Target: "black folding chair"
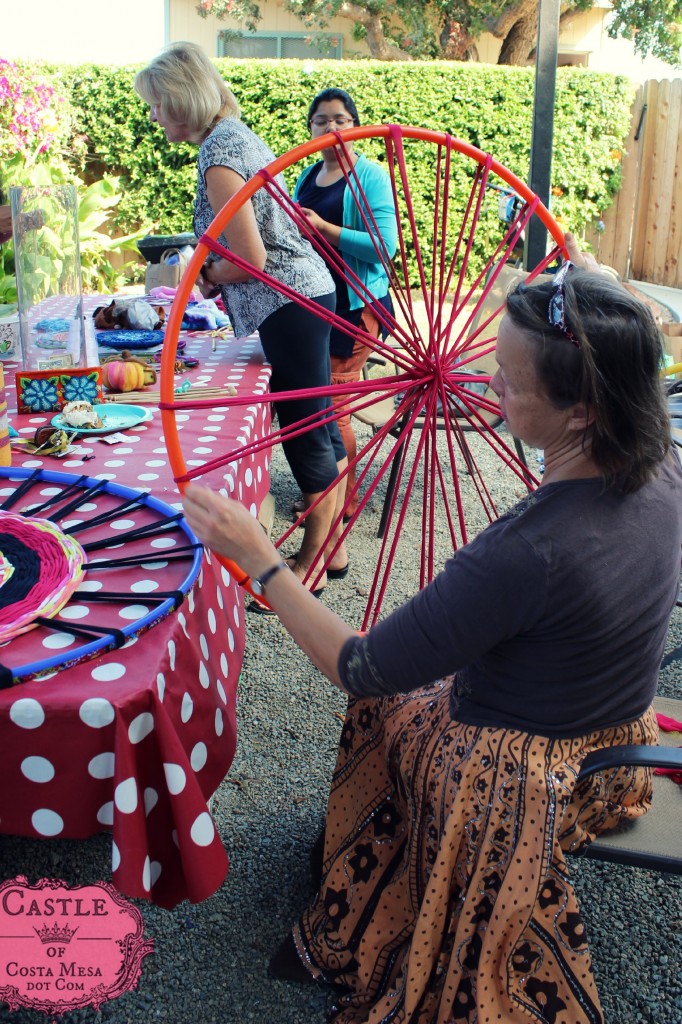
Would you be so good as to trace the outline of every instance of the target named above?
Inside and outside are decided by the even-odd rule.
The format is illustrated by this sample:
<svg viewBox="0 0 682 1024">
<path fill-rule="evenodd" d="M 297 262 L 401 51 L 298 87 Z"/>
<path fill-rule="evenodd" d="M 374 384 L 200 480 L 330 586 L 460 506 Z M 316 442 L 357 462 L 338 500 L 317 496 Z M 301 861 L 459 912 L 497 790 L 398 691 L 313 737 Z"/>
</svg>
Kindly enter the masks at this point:
<svg viewBox="0 0 682 1024">
<path fill-rule="evenodd" d="M 590 858 L 677 874 L 682 874 L 682 787 L 670 777 L 655 775 L 652 807 L 645 815 L 612 831 L 602 834 L 579 853 Z M 636 765 L 669 768 L 682 772 L 682 746 L 661 745 L 657 746 L 624 746 L 608 748 L 591 753 L 585 758 L 579 776 L 579 782 L 596 772 L 624 765 Z M 682 720 L 682 700 L 667 698 L 656 698 L 655 707 L 657 711 L 678 721 Z"/>
</svg>

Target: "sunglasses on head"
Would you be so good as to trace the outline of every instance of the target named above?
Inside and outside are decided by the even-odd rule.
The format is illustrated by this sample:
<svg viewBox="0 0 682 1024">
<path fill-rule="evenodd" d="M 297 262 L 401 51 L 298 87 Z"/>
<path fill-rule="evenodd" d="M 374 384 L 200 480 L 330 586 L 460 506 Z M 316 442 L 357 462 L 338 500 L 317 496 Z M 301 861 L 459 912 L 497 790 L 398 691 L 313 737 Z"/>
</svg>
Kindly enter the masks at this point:
<svg viewBox="0 0 682 1024">
<path fill-rule="evenodd" d="M 566 260 L 556 274 L 553 283 L 553 290 L 548 309 L 548 320 L 551 325 L 559 329 L 573 345 L 580 349 L 581 344 L 567 325 L 565 306 L 565 282 L 568 272 L 575 266 L 570 260 Z"/>
</svg>

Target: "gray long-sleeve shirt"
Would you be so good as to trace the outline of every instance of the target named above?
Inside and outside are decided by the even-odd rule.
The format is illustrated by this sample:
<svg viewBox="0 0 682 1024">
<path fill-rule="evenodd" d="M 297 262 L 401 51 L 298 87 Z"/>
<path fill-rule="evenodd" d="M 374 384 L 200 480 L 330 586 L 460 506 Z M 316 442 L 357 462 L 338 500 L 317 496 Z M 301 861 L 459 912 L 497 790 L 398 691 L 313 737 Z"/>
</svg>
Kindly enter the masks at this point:
<svg viewBox="0 0 682 1024">
<path fill-rule="evenodd" d="M 435 580 L 363 637 L 350 639 L 342 649 L 338 668 L 345 687 L 357 697 L 409 691 L 453 672 L 452 716 L 468 724 L 514 727 L 549 736 L 575 736 L 631 720 L 641 714 L 654 698 L 670 615 L 678 592 L 682 535 L 682 470 L 673 455 L 662 465 L 658 478 L 631 495 L 604 488 L 602 479 L 558 482 L 541 487 L 455 554 Z"/>
</svg>

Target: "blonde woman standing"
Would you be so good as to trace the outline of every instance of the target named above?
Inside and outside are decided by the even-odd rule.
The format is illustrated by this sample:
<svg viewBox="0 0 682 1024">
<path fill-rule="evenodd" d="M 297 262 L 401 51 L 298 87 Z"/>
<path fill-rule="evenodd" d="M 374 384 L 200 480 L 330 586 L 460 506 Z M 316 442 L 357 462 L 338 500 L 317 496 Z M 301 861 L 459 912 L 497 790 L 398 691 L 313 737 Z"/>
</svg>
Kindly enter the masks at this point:
<svg viewBox="0 0 682 1024">
<path fill-rule="evenodd" d="M 194 229 L 198 238 L 207 230 L 215 216 L 251 177 L 276 158 L 266 145 L 240 119 L 238 102 L 200 46 L 182 41 L 169 46 L 135 77 L 135 90 L 150 107 L 150 120 L 163 128 L 170 143 L 188 142 L 199 146 L 197 190 L 194 207 Z M 210 254 L 199 283 L 206 295 L 218 287 L 236 335 L 241 338 L 258 330 L 265 355 L 273 367 L 270 386 L 272 393 L 323 387 L 330 383 L 329 322 L 294 303 L 275 289 L 229 261 Z M 276 200 L 261 188 L 232 218 L 218 241 L 249 264 L 333 313 L 335 306 L 335 286 L 324 264 Z M 314 504 L 346 465 L 345 449 L 335 422 L 331 422 L 283 443 L 284 454 L 308 505 Z M 306 517 L 304 538 L 292 568 L 299 578 L 313 579 L 312 569 L 321 557 L 335 514 L 338 488 L 334 488 Z M 309 398 L 275 403 L 280 429 L 325 410 L 329 399 Z M 347 563 L 347 553 L 341 544 L 330 567 Z M 325 587 L 326 573 L 317 580 L 318 595 Z"/>
</svg>

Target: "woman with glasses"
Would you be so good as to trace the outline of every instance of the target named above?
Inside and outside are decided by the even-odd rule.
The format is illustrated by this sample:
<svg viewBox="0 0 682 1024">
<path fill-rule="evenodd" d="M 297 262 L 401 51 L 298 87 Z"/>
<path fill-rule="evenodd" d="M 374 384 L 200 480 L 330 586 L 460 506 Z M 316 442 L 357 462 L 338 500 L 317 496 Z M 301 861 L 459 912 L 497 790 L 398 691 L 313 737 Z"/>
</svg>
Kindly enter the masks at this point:
<svg viewBox="0 0 682 1024">
<path fill-rule="evenodd" d="M 645 813 L 652 797 L 649 770 L 628 767 L 575 784 L 587 752 L 616 745 L 657 743 L 656 719 L 652 705 L 670 617 L 678 593 L 682 536 L 682 470 L 671 445 L 669 420 L 659 379 L 663 345 L 650 311 L 610 277 L 569 265 L 557 281 L 514 288 L 499 329 L 493 382 L 509 432 L 546 453 L 542 484 L 453 555 L 435 581 L 362 636 L 309 597 L 288 571 L 273 573 L 267 597 L 292 637 L 324 674 L 350 697 L 327 809 L 319 891 L 270 963 L 273 974 L 296 981 L 324 981 L 337 989 L 334 1023 L 487 1024 L 604 1024 L 580 913 L 563 852 L 578 849 L 600 832 Z M 256 576 L 278 566 L 278 555 L 241 505 L 191 486 L 184 501 L 188 522 L 203 541 Z M 575 263 L 583 262 L 573 238 L 566 243 Z"/>
<path fill-rule="evenodd" d="M 241 120 L 237 101 L 204 51 L 195 44 L 182 42 L 170 45 L 135 77 L 135 89 L 150 106 L 150 120 L 163 128 L 169 142 L 188 142 L 199 146 L 197 190 L 194 209 L 194 231 L 199 238 L 231 197 L 275 156 Z M 258 331 L 264 352 L 272 367 L 270 387 L 271 393 L 321 388 L 330 383 L 329 321 L 306 310 L 231 261 L 211 254 L 198 281 L 205 296 L 219 289 L 236 335 L 242 337 Z M 335 311 L 335 286 L 324 264 L 284 210 L 263 188 L 231 218 L 218 242 L 253 266 L 317 302 L 324 310 Z M 345 450 L 336 424 L 331 422 L 283 442 L 284 453 L 308 506 L 315 503 L 346 465 Z M 329 542 L 339 488 L 334 489 L 307 516 L 302 544 L 292 567 L 298 577 L 318 578 L 316 594 L 323 590 L 327 575 L 310 572 Z M 327 399 L 306 398 L 275 403 L 280 430 L 323 411 L 329 404 Z M 346 559 L 344 545 L 339 547 L 335 558 Z M 267 613 L 267 606 L 255 602 L 250 607 Z"/>
<path fill-rule="evenodd" d="M 386 263 L 394 256 L 397 243 L 396 213 L 391 184 L 387 173 L 380 165 L 355 152 L 352 142 L 344 142 L 343 146 L 329 147 L 323 151 L 321 160 L 302 172 L 293 193 L 312 229 L 338 250 L 349 270 L 362 283 L 354 288 L 330 265 L 336 288 L 336 314 L 350 325 L 372 338 L 379 337 L 380 325 L 373 307 L 382 304 L 391 311 Z M 356 106 L 349 93 L 337 88 L 327 88 L 315 96 L 308 111 L 308 126 L 313 138 L 361 124 Z M 330 338 L 332 384 L 358 381 L 371 350 L 359 334 L 352 335 L 333 325 Z M 338 423 L 349 461 L 355 458 L 357 450 L 350 414 L 338 418 Z M 357 508 L 355 469 L 350 468 L 346 480 L 346 515 L 352 515 Z M 338 404 L 345 398 L 339 395 L 334 401 Z"/>
</svg>

